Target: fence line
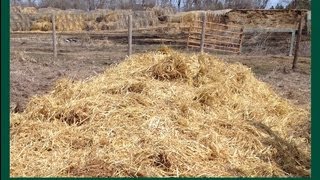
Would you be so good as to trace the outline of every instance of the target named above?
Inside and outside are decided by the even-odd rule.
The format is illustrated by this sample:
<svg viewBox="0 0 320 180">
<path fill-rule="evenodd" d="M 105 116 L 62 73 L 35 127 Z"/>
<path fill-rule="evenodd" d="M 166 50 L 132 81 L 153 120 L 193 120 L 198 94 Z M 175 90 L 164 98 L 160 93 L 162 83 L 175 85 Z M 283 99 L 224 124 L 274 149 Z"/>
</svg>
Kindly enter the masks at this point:
<svg viewBox="0 0 320 180">
<path fill-rule="evenodd" d="M 178 27 L 182 33 L 183 37 L 187 36 L 185 40 L 175 40 L 173 36 L 168 38 L 164 40 L 162 38 L 161 42 L 169 42 L 181 43 L 187 41 L 186 48 L 192 47 L 199 46 L 201 52 L 205 49 L 222 51 L 226 50 L 226 52 L 241 53 L 242 51 L 242 46 L 244 39 L 245 33 L 256 33 L 254 32 L 263 33 L 271 32 L 278 33 L 291 33 L 290 48 L 287 55 L 292 56 L 294 52 L 296 57 L 297 52 L 296 52 L 299 47 L 298 42 L 300 37 L 298 32 L 298 37 L 296 37 L 297 29 L 283 28 L 244 28 L 240 26 L 232 25 L 221 24 L 213 22 L 208 22 L 205 15 L 203 15 L 201 20 L 196 20 L 188 26 L 189 25 L 183 25 Z M 162 25 L 154 27 L 142 28 L 132 28 L 132 16 L 130 24 L 130 17 L 129 15 L 128 30 L 123 30 L 92 32 L 85 31 L 81 32 L 62 32 L 56 31 L 55 26 L 55 19 L 52 15 L 52 31 L 45 32 L 21 31 L 17 31 L 11 32 L 12 35 L 19 34 L 32 34 L 41 35 L 52 34 L 53 48 L 53 54 L 55 58 L 57 55 L 57 48 L 56 46 L 57 42 L 56 38 L 56 34 L 61 35 L 80 35 L 84 34 L 89 35 L 92 37 L 97 36 L 106 36 L 113 37 L 122 36 L 128 32 L 128 55 L 132 54 L 132 36 L 138 36 L 140 35 L 144 37 L 141 31 L 145 31 L 146 36 L 153 32 L 157 35 L 157 30 L 166 34 L 167 30 L 170 29 L 169 25 Z M 161 41 L 155 39 L 154 42 Z M 220 29 L 219 27 L 224 27 Z M 229 28 L 234 28 L 232 30 Z"/>
</svg>

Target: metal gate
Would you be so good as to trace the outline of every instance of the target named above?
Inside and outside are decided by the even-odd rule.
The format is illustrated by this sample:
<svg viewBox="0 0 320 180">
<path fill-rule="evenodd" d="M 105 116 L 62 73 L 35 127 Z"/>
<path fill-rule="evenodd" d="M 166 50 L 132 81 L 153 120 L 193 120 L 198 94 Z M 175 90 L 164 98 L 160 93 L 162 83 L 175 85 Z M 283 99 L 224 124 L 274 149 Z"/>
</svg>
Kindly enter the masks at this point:
<svg viewBox="0 0 320 180">
<path fill-rule="evenodd" d="M 188 32 L 187 47 L 196 48 L 201 48 L 202 45 L 204 50 L 205 49 L 214 51 L 240 54 L 241 50 L 243 35 L 243 27 L 238 26 L 234 25 L 229 25 L 211 22 L 207 22 L 205 17 L 201 21 L 197 20 L 190 24 L 189 30 Z"/>
</svg>

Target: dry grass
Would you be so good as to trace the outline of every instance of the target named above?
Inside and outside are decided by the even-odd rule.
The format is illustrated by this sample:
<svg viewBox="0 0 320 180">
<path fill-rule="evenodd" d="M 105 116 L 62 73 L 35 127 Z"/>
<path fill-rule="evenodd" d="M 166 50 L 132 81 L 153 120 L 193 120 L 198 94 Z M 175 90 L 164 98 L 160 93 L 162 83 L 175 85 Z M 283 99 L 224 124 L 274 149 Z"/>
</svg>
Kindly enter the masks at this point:
<svg viewBox="0 0 320 180">
<path fill-rule="evenodd" d="M 257 80 L 248 68 L 239 64 L 227 64 L 214 57 L 204 54 L 185 55 L 163 47 L 160 51 L 133 55 L 120 64 L 89 80 L 76 82 L 66 79 L 58 81 L 53 91 L 46 95 L 33 98 L 24 112 L 11 114 L 10 133 L 10 170 L 11 176 L 152 176 L 305 176 L 310 176 L 310 142 L 304 133 L 297 133 L 309 122 L 309 112 L 299 108 L 279 96 L 266 84 Z"/>
</svg>

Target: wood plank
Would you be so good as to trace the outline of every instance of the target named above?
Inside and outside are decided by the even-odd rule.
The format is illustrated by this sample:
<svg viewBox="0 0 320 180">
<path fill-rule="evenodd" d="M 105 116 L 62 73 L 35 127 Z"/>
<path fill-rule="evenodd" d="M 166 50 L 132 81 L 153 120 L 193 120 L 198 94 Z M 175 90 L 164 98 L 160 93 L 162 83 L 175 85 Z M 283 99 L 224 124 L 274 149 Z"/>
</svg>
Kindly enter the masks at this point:
<svg viewBox="0 0 320 180">
<path fill-rule="evenodd" d="M 224 36 L 213 34 L 208 34 L 207 32 L 206 36 L 215 37 L 226 38 L 230 39 L 239 40 L 239 37 L 229 36 Z"/>
<path fill-rule="evenodd" d="M 224 52 L 237 53 L 235 54 L 239 53 L 239 51 L 235 51 L 225 50 L 212 48 L 204 47 L 204 49 L 206 49 L 216 51 Z M 189 46 L 189 47 L 200 48 L 200 46 L 190 45 Z"/>
<path fill-rule="evenodd" d="M 298 55 L 299 51 L 299 47 L 301 39 L 302 33 L 302 22 L 304 18 L 301 14 L 300 17 L 299 24 L 298 28 L 299 27 L 296 43 L 295 48 L 295 50 L 293 62 L 292 68 L 294 71 L 297 67 Z"/>
<path fill-rule="evenodd" d="M 195 44 L 199 44 L 199 48 L 200 46 L 200 40 L 199 42 L 195 41 L 189 40 L 189 45 L 191 43 Z"/>
<path fill-rule="evenodd" d="M 292 56 L 293 49 L 295 40 L 295 34 L 293 31 L 291 34 L 290 48 L 289 52 L 289 56 Z"/>
<path fill-rule="evenodd" d="M 209 37 L 218 37 L 224 39 L 230 39 L 234 40 L 239 41 L 239 36 L 235 37 L 237 36 L 223 36 L 214 34 L 210 34 L 206 33 L 206 36 Z M 191 30 L 190 34 L 195 35 L 199 35 L 200 37 L 200 33 L 196 32 L 192 32 Z"/>
<path fill-rule="evenodd" d="M 260 33 L 274 32 L 278 32 L 281 33 L 281 32 L 285 33 L 286 32 L 291 33 L 297 31 L 296 29 L 288 28 L 250 28 L 252 29 L 247 28 L 245 30 L 244 28 L 244 33 L 257 33 L 255 32 Z"/>
<path fill-rule="evenodd" d="M 203 51 L 205 40 L 205 35 L 206 31 L 205 33 L 206 25 L 206 14 L 205 11 L 202 15 L 202 22 L 201 37 L 200 52 L 203 53 Z"/>
<path fill-rule="evenodd" d="M 153 38 L 151 39 L 137 39 L 133 41 L 136 42 L 149 42 L 162 43 L 160 42 L 167 43 L 172 43 L 170 42 L 175 43 L 182 43 L 180 44 L 187 42 L 184 40 L 168 39 Z"/>
<path fill-rule="evenodd" d="M 198 46 L 194 45 L 190 45 L 190 44 L 187 46 L 192 47 L 200 48 L 200 43 Z"/>
<path fill-rule="evenodd" d="M 195 37 L 191 35 L 188 37 L 191 39 L 201 40 L 201 37 Z"/>
<path fill-rule="evenodd" d="M 226 49 L 239 50 L 239 48 L 230 47 L 226 46 L 223 46 L 215 44 L 205 44 L 208 46 L 209 45 L 210 46 L 222 48 Z"/>
<path fill-rule="evenodd" d="M 228 25 L 219 23 L 209 22 L 205 22 L 208 24 L 212 24 L 226 27 L 232 27 L 239 28 L 239 30 L 243 27 L 239 26 L 233 25 Z M 202 21 L 196 20 L 194 22 L 202 23 Z"/>
<path fill-rule="evenodd" d="M 240 35 L 241 33 L 239 30 L 238 32 L 225 30 L 213 29 L 212 28 L 207 31 L 209 32 L 220 32 L 233 34 Z"/>
<path fill-rule="evenodd" d="M 233 45 L 237 46 L 241 46 L 240 45 L 239 43 L 235 43 L 226 41 L 221 41 L 213 39 L 215 40 L 206 39 L 208 40 L 205 42 L 210 43 L 218 43 L 216 42 L 220 43 Z"/>
<path fill-rule="evenodd" d="M 233 34 L 239 35 L 243 33 L 240 32 L 237 32 L 224 30 L 214 29 L 210 28 L 212 29 L 208 29 L 207 32 L 212 32 L 210 31 L 217 32 L 221 32 Z M 201 27 L 199 28 L 197 27 L 196 29 L 201 29 Z M 196 31 L 191 31 L 194 32 Z"/>
<path fill-rule="evenodd" d="M 240 51 L 236 51 L 224 49 L 220 49 L 208 47 L 204 47 L 207 49 L 212 50 L 226 52 L 237 53 Z"/>
<path fill-rule="evenodd" d="M 242 33 L 239 37 L 239 45 L 240 43 L 239 50 L 239 54 L 241 54 L 242 50 L 242 43 L 244 38 L 244 34 L 243 33 L 244 29 L 242 27 L 241 30 Z"/>
<path fill-rule="evenodd" d="M 208 45 L 211 46 L 222 48 L 232 50 L 238 50 L 239 52 L 239 48 L 230 47 L 226 46 L 216 45 L 218 44 L 205 43 L 205 45 L 203 46 L 208 47 Z M 192 41 L 190 39 L 189 44 L 190 45 L 196 45 L 200 47 L 200 42 Z"/>
<path fill-rule="evenodd" d="M 55 60 L 57 56 L 57 44 L 56 35 L 55 20 L 55 15 L 52 15 L 52 32 L 53 46 L 53 54 Z"/>
<path fill-rule="evenodd" d="M 218 42 L 219 43 L 220 42 L 221 43 L 233 45 L 237 46 L 241 46 L 240 45 L 239 43 L 235 43 L 226 41 L 222 41 L 214 39 L 207 39 L 206 38 L 205 43 L 214 43 Z M 192 36 L 191 35 L 189 39 L 201 40 L 201 38 Z"/>
<path fill-rule="evenodd" d="M 129 15 L 128 24 L 128 55 L 129 57 L 132 53 L 132 15 Z"/>
</svg>

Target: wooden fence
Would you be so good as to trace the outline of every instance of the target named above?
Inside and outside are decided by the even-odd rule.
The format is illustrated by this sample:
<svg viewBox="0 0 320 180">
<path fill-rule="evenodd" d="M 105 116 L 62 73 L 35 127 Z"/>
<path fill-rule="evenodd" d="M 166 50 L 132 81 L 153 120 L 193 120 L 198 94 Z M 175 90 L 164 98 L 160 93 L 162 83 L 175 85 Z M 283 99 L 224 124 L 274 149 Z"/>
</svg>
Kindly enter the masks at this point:
<svg viewBox="0 0 320 180">
<path fill-rule="evenodd" d="M 192 23 L 189 28 L 188 32 L 184 32 L 188 34 L 187 43 L 187 47 L 196 48 L 201 48 L 209 50 L 216 51 L 232 53 L 240 54 L 241 50 L 243 35 L 243 27 L 231 25 L 219 24 L 221 23 L 206 22 L 205 16 L 203 16 L 202 20 L 197 20 Z M 204 33 L 204 35 L 201 34 Z"/>
</svg>

